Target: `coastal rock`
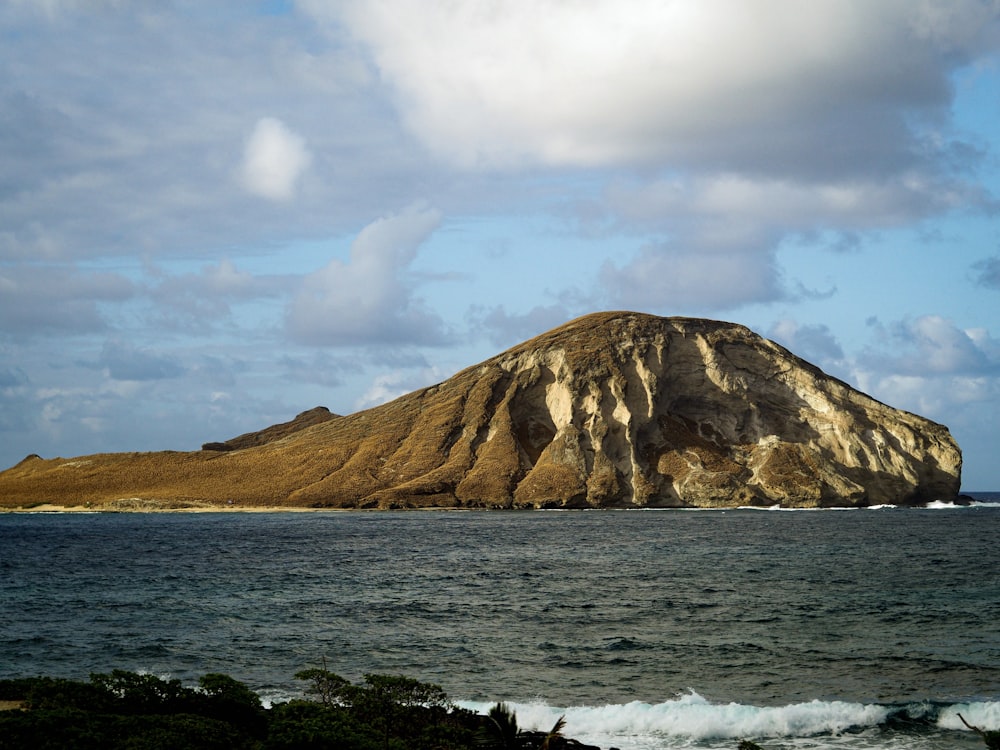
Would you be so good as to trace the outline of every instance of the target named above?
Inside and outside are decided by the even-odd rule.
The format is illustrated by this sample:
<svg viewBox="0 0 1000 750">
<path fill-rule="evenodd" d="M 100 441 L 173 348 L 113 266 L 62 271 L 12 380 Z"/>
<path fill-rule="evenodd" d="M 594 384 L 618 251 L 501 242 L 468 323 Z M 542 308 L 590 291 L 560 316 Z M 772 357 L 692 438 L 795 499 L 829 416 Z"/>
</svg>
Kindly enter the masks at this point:
<svg viewBox="0 0 1000 750">
<path fill-rule="evenodd" d="M 210 442 L 202 445 L 201 449 L 204 451 L 228 451 L 234 449 L 232 446 L 225 442 Z"/>
<path fill-rule="evenodd" d="M 224 504 L 357 508 L 459 507 L 506 508 L 586 508 L 782 506 L 797 507 L 908 505 L 956 498 L 960 487 L 961 452 L 945 426 L 878 402 L 740 325 L 699 319 L 659 317 L 623 312 L 591 314 L 530 340 L 437 385 L 411 393 L 382 406 L 347 416 L 313 413 L 314 423 L 287 430 L 295 421 L 225 442 L 233 449 L 189 453 L 107 454 L 75 460 L 32 460 L 0 474 L 0 495 L 5 505 L 74 500 L 101 504 L 126 496 Z"/>
<path fill-rule="evenodd" d="M 598 746 L 585 744 L 577 740 L 560 736 L 552 737 L 541 731 L 521 731 L 517 737 L 517 750 L 536 750 L 545 746 L 550 750 L 603 750 Z M 616 750 L 615 747 L 608 750 Z"/>
<path fill-rule="evenodd" d="M 266 444 L 280 439 L 300 430 L 338 417 L 338 415 L 331 413 L 327 407 L 319 406 L 301 413 L 291 420 L 287 422 L 274 425 L 259 431 L 246 433 L 222 442 L 211 442 L 203 444 L 202 450 L 208 450 L 225 451 L 242 449 Z"/>
</svg>

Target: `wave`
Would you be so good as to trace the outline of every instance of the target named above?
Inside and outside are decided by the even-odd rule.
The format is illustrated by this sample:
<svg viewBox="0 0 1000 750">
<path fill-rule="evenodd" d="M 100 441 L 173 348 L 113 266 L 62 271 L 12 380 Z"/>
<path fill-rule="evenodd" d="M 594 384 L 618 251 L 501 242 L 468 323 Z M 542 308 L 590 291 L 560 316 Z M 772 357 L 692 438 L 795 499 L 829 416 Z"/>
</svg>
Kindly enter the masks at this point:
<svg viewBox="0 0 1000 750">
<path fill-rule="evenodd" d="M 932 501 L 922 506 L 924 509 L 933 510 L 963 509 L 971 505 L 959 505 L 949 501 Z"/>
<path fill-rule="evenodd" d="M 874 510 L 897 509 L 899 506 L 888 504 L 856 507 L 850 506 L 808 507 L 788 507 L 778 504 L 768 506 L 738 506 L 736 510 L 751 511 L 774 512 L 788 513 L 841 512 Z"/>
<path fill-rule="evenodd" d="M 945 729 L 965 729 L 964 725 L 959 717 L 959 713 L 969 723 L 984 730 L 991 731 L 1000 730 L 1000 702 L 971 702 L 948 705 L 942 708 L 937 716 L 936 723 L 938 727 Z"/>
<path fill-rule="evenodd" d="M 773 512 L 832 512 L 878 510 L 937 509 L 1000 508 L 1000 493 L 977 493 L 984 495 L 990 495 L 992 499 L 976 499 L 960 503 L 949 501 L 932 501 L 926 504 L 913 506 L 890 504 L 865 505 L 861 506 L 838 505 L 817 507 L 793 507 L 783 506 L 779 503 L 767 506 L 751 505 L 731 506 L 607 508 L 539 508 L 532 511 L 533 514 L 576 514 L 599 513 L 604 514 L 621 513 L 630 514 L 639 512 L 646 513 L 654 513 L 703 512 L 724 514 L 733 510 Z M 474 514 L 482 510 L 473 508 L 442 508 L 441 513 L 456 514 Z M 24 515 L 37 514 L 53 515 L 63 511 L 44 510 L 46 511 L 24 511 Z M 351 511 L 325 509 L 317 512 L 332 514 L 343 514 Z M 87 513 L 100 515 L 102 511 L 82 511 L 72 510 L 74 515 Z"/>
<path fill-rule="evenodd" d="M 769 506 L 738 506 L 735 510 L 752 511 L 794 513 L 862 511 L 897 510 L 908 510 L 911 506 L 901 506 L 893 504 L 882 504 L 856 507 L 850 506 L 808 507 L 785 507 L 777 504 Z M 950 501 L 932 501 L 924 505 L 912 506 L 912 509 L 923 510 L 963 510 L 979 508 L 1000 508 L 1000 503 L 992 501 L 973 500 L 971 501 L 958 503 Z M 707 508 L 702 510 L 734 510 L 731 508 Z"/>
<path fill-rule="evenodd" d="M 936 510 L 963 510 L 971 508 L 998 508 L 1000 505 L 996 502 L 977 500 L 972 500 L 971 502 L 957 503 L 949 501 L 933 501 L 921 507 L 925 509 Z"/>
<path fill-rule="evenodd" d="M 677 746 L 679 741 L 693 743 L 744 738 L 789 740 L 821 736 L 836 736 L 872 729 L 904 732 L 927 730 L 952 730 L 968 732 L 958 715 L 984 730 L 1000 730 L 1000 702 L 877 704 L 816 700 L 773 707 L 734 703 L 713 703 L 692 690 L 671 700 L 656 705 L 637 701 L 624 704 L 597 706 L 554 707 L 540 701 L 527 703 L 508 702 L 522 728 L 548 730 L 560 716 L 565 716 L 568 736 L 603 747 L 646 748 Z M 480 713 L 488 712 L 493 703 L 461 701 L 458 705 Z"/>
</svg>

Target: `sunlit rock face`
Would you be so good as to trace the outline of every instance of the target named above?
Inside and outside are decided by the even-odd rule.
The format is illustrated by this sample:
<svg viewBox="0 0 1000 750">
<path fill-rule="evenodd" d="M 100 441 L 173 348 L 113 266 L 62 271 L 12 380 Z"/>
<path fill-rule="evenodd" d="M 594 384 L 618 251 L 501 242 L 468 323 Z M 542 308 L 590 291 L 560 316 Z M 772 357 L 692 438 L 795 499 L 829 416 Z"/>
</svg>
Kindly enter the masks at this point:
<svg viewBox="0 0 1000 750">
<path fill-rule="evenodd" d="M 448 449 L 439 448 L 441 457 L 461 457 L 447 489 L 463 505 L 587 507 L 783 505 L 809 507 L 829 505 L 910 504 L 955 497 L 959 489 L 961 455 L 946 427 L 889 407 L 853 389 L 743 327 L 714 321 L 611 313 L 584 317 L 460 374 L 426 397 L 431 404 L 454 388 L 462 393 L 462 417 L 456 416 Z M 411 491 L 404 485 L 388 491 L 398 501 Z"/>
<path fill-rule="evenodd" d="M 391 508 L 412 507 L 724 507 L 750 505 L 801 507 L 915 504 L 956 498 L 960 486 L 961 453 L 944 425 L 883 405 L 741 326 L 700 319 L 657 317 L 632 313 L 602 313 L 583 317 L 511 349 L 444 382 L 376 408 L 348 416 L 333 416 L 251 447 L 186 454 L 112 454 L 76 478 L 75 495 L 101 505 L 125 496 L 169 503 Z M 37 474 L 73 473 L 67 462 L 31 459 L 0 475 L 0 497 L 23 466 Z M 36 493 L 29 499 L 57 503 Z"/>
</svg>

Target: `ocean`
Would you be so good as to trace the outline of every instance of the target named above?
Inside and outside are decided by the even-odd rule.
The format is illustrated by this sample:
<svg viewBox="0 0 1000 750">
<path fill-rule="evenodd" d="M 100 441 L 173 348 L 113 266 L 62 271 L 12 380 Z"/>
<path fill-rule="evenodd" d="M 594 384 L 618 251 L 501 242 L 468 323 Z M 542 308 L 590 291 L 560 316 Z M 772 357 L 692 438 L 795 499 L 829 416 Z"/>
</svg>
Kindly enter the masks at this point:
<svg viewBox="0 0 1000 750">
<path fill-rule="evenodd" d="M 565 713 L 567 735 L 592 744 L 626 750 L 731 749 L 744 737 L 769 750 L 817 748 L 937 750 L 985 747 L 956 714 L 984 729 L 1000 730 L 1000 503 L 959 508 L 796 511 L 730 510 L 92 514 L 0 513 L 0 677 L 47 675 L 86 679 L 90 673 L 126 669 L 193 682 L 207 672 L 222 672 L 246 683 L 271 703 L 302 694 L 294 672 L 321 665 L 355 682 L 368 672 L 400 674 L 439 684 L 458 704 L 483 710 L 500 699 L 513 705 L 522 728 L 548 728 Z"/>
</svg>

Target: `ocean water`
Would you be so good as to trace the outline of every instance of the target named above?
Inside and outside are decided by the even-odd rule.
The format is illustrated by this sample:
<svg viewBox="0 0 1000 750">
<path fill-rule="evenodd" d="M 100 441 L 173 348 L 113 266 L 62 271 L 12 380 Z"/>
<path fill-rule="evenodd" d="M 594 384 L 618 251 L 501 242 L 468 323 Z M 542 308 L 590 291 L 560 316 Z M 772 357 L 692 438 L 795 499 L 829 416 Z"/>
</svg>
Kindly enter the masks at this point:
<svg viewBox="0 0 1000 750">
<path fill-rule="evenodd" d="M 294 672 L 321 664 L 354 681 L 367 672 L 402 674 L 440 684 L 457 703 L 482 710 L 500 699 L 513 704 L 522 727 L 547 728 L 564 713 L 569 737 L 620 750 L 734 749 L 739 738 L 751 738 L 769 750 L 832 748 L 936 750 L 984 747 L 956 714 L 985 729 L 1000 729 L 1000 505 L 987 503 L 961 508 L 800 511 L 753 510 L 677 511 L 199 513 L 195 514 L 0 514 L 0 677 L 47 675 L 77 678 L 121 668 L 194 681 L 207 672 L 227 672 L 273 702 L 302 693 Z"/>
</svg>

